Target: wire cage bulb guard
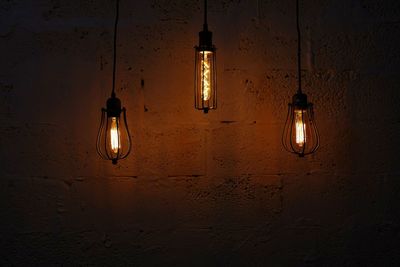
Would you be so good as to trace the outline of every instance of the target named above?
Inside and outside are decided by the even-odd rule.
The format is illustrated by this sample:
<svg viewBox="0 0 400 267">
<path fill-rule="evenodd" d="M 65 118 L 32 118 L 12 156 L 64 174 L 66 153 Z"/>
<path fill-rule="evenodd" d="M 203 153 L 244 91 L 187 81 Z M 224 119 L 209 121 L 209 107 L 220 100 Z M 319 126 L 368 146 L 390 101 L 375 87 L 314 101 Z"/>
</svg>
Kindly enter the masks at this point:
<svg viewBox="0 0 400 267">
<path fill-rule="evenodd" d="M 217 107 L 216 62 L 216 49 L 212 42 L 212 32 L 208 31 L 207 16 L 207 1 L 205 0 L 204 3 L 204 19 L 203 30 L 199 34 L 199 45 L 195 47 L 195 108 L 202 111 L 207 114 L 210 109 L 216 109 Z"/>
<path fill-rule="evenodd" d="M 297 56 L 298 86 L 297 93 L 292 97 L 292 102 L 288 104 L 288 111 L 282 137 L 282 143 L 284 148 L 289 152 L 297 155 L 301 157 L 314 153 L 319 147 L 319 140 L 320 140 L 318 131 L 314 117 L 313 104 L 308 102 L 307 95 L 302 92 L 301 69 L 301 36 L 299 18 L 299 0 L 296 0 L 296 9 L 297 43 Z"/>
<path fill-rule="evenodd" d="M 121 107 L 121 102 L 117 97 L 112 97 L 107 100 L 107 108 L 102 108 L 101 121 L 98 133 L 96 146 L 98 154 L 104 159 L 111 160 L 113 164 L 117 164 L 118 160 L 126 158 L 131 153 L 131 139 L 127 124 L 126 113 L 126 109 Z"/>
<path fill-rule="evenodd" d="M 319 148 L 319 135 L 314 118 L 313 105 L 312 103 L 307 102 L 307 95 L 302 93 L 298 93 L 293 96 L 292 103 L 288 103 L 288 111 L 282 139 L 282 143 L 286 151 L 299 155 L 301 157 L 314 153 Z"/>
<path fill-rule="evenodd" d="M 116 13 L 114 29 L 113 72 L 111 97 L 107 100 L 106 107 L 101 109 L 101 120 L 96 143 L 97 154 L 98 153 L 102 159 L 111 160 L 113 164 L 117 164 L 118 160 L 126 158 L 131 153 L 131 138 L 127 124 L 126 113 L 126 109 L 121 107 L 121 101 L 116 97 L 115 90 L 116 64 L 116 53 L 117 33 L 119 14 L 119 0 L 116 0 Z"/>
</svg>

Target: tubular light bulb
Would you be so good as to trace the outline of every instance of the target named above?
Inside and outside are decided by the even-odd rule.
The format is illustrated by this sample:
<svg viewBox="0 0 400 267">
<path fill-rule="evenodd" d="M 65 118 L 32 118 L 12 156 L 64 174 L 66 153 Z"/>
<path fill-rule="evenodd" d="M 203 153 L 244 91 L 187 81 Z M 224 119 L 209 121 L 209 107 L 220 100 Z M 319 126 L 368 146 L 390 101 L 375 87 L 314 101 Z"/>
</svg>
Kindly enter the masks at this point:
<svg viewBox="0 0 400 267">
<path fill-rule="evenodd" d="M 295 110 L 295 126 L 296 138 L 296 142 L 299 147 L 303 147 L 303 146 L 306 141 L 306 125 L 303 120 L 303 118 L 305 111 L 301 110 Z"/>
<path fill-rule="evenodd" d="M 113 152 L 114 153 L 118 153 L 118 150 L 121 149 L 120 135 L 119 128 L 119 120 L 116 118 L 118 117 L 112 117 L 111 120 L 110 135 L 110 139 L 111 149 Z"/>
<path fill-rule="evenodd" d="M 208 101 L 210 99 L 211 93 L 211 64 L 212 52 L 210 51 L 201 51 L 201 67 L 202 97 L 204 101 Z"/>
</svg>

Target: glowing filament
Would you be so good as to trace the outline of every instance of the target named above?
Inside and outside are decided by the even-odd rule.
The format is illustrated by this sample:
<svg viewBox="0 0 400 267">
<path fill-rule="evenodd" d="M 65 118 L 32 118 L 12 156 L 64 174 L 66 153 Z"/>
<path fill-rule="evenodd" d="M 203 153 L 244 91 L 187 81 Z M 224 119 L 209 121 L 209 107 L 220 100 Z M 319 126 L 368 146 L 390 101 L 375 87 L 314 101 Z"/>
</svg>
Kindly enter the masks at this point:
<svg viewBox="0 0 400 267">
<path fill-rule="evenodd" d="M 110 135 L 111 149 L 113 152 L 114 153 L 118 153 L 118 150 L 121 149 L 120 134 L 119 128 L 118 125 L 119 123 L 116 117 L 112 117 L 111 120 Z"/>
<path fill-rule="evenodd" d="M 305 111 L 301 110 L 295 110 L 295 122 L 296 144 L 297 142 L 298 146 L 303 147 L 303 146 L 306 141 L 306 125 L 303 120 L 303 118 Z"/>
<path fill-rule="evenodd" d="M 202 97 L 204 101 L 208 101 L 210 99 L 211 95 L 211 58 L 212 52 L 210 51 L 201 51 L 201 56 L 202 54 L 201 60 L 201 64 L 202 68 L 201 69 L 201 75 L 202 93 Z"/>
</svg>

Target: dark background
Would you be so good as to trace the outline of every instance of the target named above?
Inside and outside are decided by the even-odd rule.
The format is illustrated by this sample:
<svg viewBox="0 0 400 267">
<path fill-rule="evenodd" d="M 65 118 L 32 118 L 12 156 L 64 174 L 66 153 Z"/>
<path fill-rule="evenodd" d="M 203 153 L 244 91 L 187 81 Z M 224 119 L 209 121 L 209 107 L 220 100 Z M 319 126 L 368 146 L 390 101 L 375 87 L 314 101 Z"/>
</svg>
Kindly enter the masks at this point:
<svg viewBox="0 0 400 267">
<path fill-rule="evenodd" d="M 0 4 L 0 117 L 1 265 L 33 266 L 54 265 L 215 266 L 396 266 L 400 263 L 400 77 L 400 1 L 301 0 L 304 90 L 315 105 L 315 113 L 321 136 L 321 147 L 315 155 L 301 159 L 284 151 L 280 140 L 289 100 L 296 90 L 296 59 L 295 0 L 223 0 L 209 1 L 209 23 L 218 51 L 218 109 L 206 115 L 193 108 L 194 50 L 202 24 L 202 2 L 193 0 L 121 1 L 118 53 L 117 92 L 127 110 L 129 127 L 133 138 L 133 154 L 116 166 L 100 159 L 94 150 L 101 110 L 111 90 L 114 1 L 64 0 L 2 0 Z"/>
</svg>

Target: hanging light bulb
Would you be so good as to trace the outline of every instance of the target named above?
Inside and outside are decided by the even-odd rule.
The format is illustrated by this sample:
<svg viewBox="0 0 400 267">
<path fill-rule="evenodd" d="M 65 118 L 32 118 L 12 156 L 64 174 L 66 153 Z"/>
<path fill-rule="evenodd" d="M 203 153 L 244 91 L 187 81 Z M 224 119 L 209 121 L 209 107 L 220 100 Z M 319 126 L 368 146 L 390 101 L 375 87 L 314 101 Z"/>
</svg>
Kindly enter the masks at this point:
<svg viewBox="0 0 400 267">
<path fill-rule="evenodd" d="M 300 92 L 294 95 L 292 103 L 288 103 L 288 112 L 283 135 L 282 140 L 284 148 L 289 152 L 297 154 L 301 157 L 315 152 L 319 146 L 319 134 L 314 119 L 313 104 L 307 102 L 307 95 Z"/>
<path fill-rule="evenodd" d="M 100 127 L 98 132 L 96 146 L 98 154 L 104 159 L 111 160 L 113 164 L 117 164 L 118 160 L 126 158 L 129 154 L 131 150 L 131 139 L 126 118 L 126 109 L 121 107 L 121 101 L 116 96 L 115 91 L 116 57 L 116 49 L 117 29 L 119 14 L 119 0 L 116 0 L 116 15 L 114 33 L 114 51 L 113 72 L 112 91 L 111 96 L 107 101 L 106 108 L 102 108 L 101 120 Z M 123 115 L 121 119 L 121 114 Z"/>
<path fill-rule="evenodd" d="M 295 118 L 296 136 L 296 145 L 297 143 L 299 147 L 303 147 L 305 142 L 306 142 L 306 137 L 305 133 L 306 129 L 306 125 L 303 119 L 303 115 L 307 112 L 301 109 L 297 109 L 299 110 L 295 110 Z"/>
<path fill-rule="evenodd" d="M 293 96 L 292 103 L 288 103 L 288 112 L 283 134 L 282 137 L 282 142 L 285 149 L 290 152 L 298 155 L 302 157 L 306 155 L 314 153 L 319 147 L 319 136 L 315 121 L 314 119 L 313 104 L 308 102 L 306 94 L 302 93 L 301 82 L 301 41 L 299 21 L 299 1 L 296 0 L 296 12 L 297 22 L 298 44 L 298 88 L 297 93 Z"/>
<path fill-rule="evenodd" d="M 121 149 L 120 137 L 119 124 L 119 118 L 117 117 L 111 117 L 110 137 L 111 139 L 111 150 L 112 150 L 114 154 L 118 153 L 118 150 Z"/>
<path fill-rule="evenodd" d="M 208 113 L 208 110 L 212 109 L 216 109 L 217 105 L 217 100 L 216 95 L 217 91 L 216 84 L 216 49 L 212 42 L 212 32 L 208 31 L 207 16 L 207 0 L 204 0 L 204 18 L 203 31 L 199 32 L 199 46 L 195 46 L 195 108 L 204 111 L 204 113 Z"/>
<path fill-rule="evenodd" d="M 111 160 L 113 164 L 116 164 L 118 160 L 126 158 L 129 154 L 131 150 L 131 139 L 126 118 L 126 109 L 121 107 L 121 101 L 113 95 L 112 97 L 107 100 L 106 108 L 102 108 L 102 111 L 100 127 L 98 132 L 96 149 L 99 155 L 104 159 Z"/>
</svg>

